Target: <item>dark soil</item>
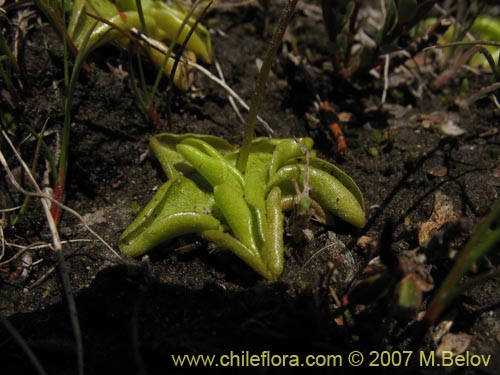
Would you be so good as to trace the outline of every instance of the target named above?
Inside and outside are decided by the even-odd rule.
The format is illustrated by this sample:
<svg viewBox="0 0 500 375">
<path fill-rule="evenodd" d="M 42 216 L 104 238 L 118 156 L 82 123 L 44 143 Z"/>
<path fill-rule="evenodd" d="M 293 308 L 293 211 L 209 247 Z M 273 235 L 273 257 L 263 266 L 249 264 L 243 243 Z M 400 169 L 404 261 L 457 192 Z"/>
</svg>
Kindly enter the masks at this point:
<svg viewBox="0 0 500 375">
<path fill-rule="evenodd" d="M 432 328 L 425 334 L 415 322 L 416 312 L 406 319 L 395 313 L 394 291 L 383 291 L 354 311 L 352 326 L 338 324 L 334 296 L 343 297 L 371 259 L 380 254 L 356 244 L 361 235 L 381 239 L 386 251 L 402 259 L 418 247 L 419 226 L 430 219 L 439 192 L 450 198 L 455 219 L 443 226 L 426 250 L 427 262 L 423 266 L 438 286 L 453 264 L 448 250 L 459 250 L 472 230 L 498 198 L 500 141 L 498 133 L 500 112 L 487 97 L 466 110 L 455 105 L 462 77 L 468 76 L 472 92 L 493 81 L 490 75 L 476 76 L 464 70 L 441 90 L 430 90 L 431 73 L 421 72 L 420 79 L 391 85 L 385 106 L 378 107 L 384 83 L 372 77 L 350 84 L 335 79 L 322 68 L 329 61 L 322 22 L 299 9 L 290 26 L 286 46 L 290 51 L 295 41 L 298 53 L 309 58 L 298 66 L 282 51 L 273 67 L 261 113 L 279 137 L 313 136 L 320 156 L 335 163 L 353 177 L 364 194 L 369 222 L 362 231 L 339 222 L 333 229 L 313 224 L 314 241 L 300 247 L 287 238 L 289 253 L 283 274 L 277 283 L 267 284 L 230 253 L 210 253 L 198 238 L 188 237 L 150 252 L 149 258 L 122 261 L 87 232 L 78 219 L 66 212 L 60 226 L 62 240 L 88 240 L 64 244 L 64 252 L 83 337 L 86 373 L 165 373 L 172 368 L 171 354 L 226 354 L 246 350 L 255 355 L 267 350 L 274 354 L 345 354 L 359 349 L 368 357 L 369 351 L 436 350 Z M 142 157 L 148 148 L 148 138 L 159 131 L 188 132 L 217 135 L 239 145 L 243 129 L 223 90 L 199 73 L 190 92 L 175 92 L 172 103 L 172 129 L 168 129 L 165 83 L 158 97 L 157 106 L 162 128 L 157 130 L 140 109 L 132 92 L 130 78 L 115 74 L 127 55 L 115 47 L 106 46 L 92 53 L 78 85 L 74 99 L 67 205 L 79 212 L 93 229 L 115 248 L 119 236 L 135 216 L 133 206 L 143 206 L 166 179 L 155 159 Z M 19 261 L 0 269 L 0 312 L 14 326 L 50 374 L 76 374 L 74 335 L 57 271 L 45 274 L 58 264 L 56 255 L 47 248 L 30 250 L 34 265 L 27 276 L 11 279 Z M 63 120 L 63 69 L 61 43 L 48 24 L 36 24 L 22 41 L 20 62 L 24 73 L 25 93 L 13 107 L 3 101 L 1 111 L 11 113 L 18 128 L 10 133 L 16 146 L 25 138 L 24 124 L 39 131 L 48 120 L 48 131 L 60 131 Z M 215 32 L 213 36 L 214 52 L 229 85 L 249 103 L 257 71 L 256 58 L 263 58 L 270 32 L 263 25 L 275 25 L 280 6 L 273 5 L 269 13 L 253 6 L 212 11 L 207 22 Z M 500 368 L 500 279 L 496 276 L 461 294 L 440 319 L 454 322 L 450 332 L 471 334 L 470 354 L 492 355 L 489 367 L 462 367 L 462 373 L 497 373 Z M 32 199 L 27 213 L 15 226 L 4 226 L 5 240 L 22 245 L 52 241 L 38 199 Z M 316 94 L 332 103 L 338 112 L 352 112 L 352 119 L 342 125 L 350 152 L 346 159 L 336 154 L 334 139 L 318 121 L 313 105 Z M 4 374 L 34 373 L 31 363 L 3 325 L 0 329 L 0 367 Z M 427 127 L 421 116 L 433 114 L 439 117 L 447 113 L 455 115 L 466 134 L 454 137 L 441 134 L 434 123 Z M 2 177 L 0 200 L 1 208 L 17 206 L 23 197 Z M 28 141 L 18 148 L 30 165 L 36 142 Z M 406 370 L 430 372 L 434 369 L 418 367 L 417 353 Z M 12 166 L 18 166 L 4 138 L 0 143 Z M 494 266 L 494 260 L 477 265 L 475 272 L 482 272 Z M 435 289 L 425 293 L 419 311 L 423 311 Z M 411 93 L 420 86 L 425 88 L 420 98 Z M 18 250 L 7 246 L 5 260 Z M 55 144 L 56 134 L 47 135 L 48 144 Z M 331 374 L 339 369 L 322 368 Z"/>
</svg>

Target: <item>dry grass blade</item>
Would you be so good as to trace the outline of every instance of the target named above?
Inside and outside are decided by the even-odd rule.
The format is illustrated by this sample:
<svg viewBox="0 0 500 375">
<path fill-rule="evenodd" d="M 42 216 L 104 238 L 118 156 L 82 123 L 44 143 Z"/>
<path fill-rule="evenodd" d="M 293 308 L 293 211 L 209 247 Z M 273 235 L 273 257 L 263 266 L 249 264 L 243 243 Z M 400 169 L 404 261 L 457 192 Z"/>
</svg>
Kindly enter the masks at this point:
<svg viewBox="0 0 500 375">
<path fill-rule="evenodd" d="M 39 195 L 41 199 L 41 203 L 47 218 L 47 220 L 52 236 L 54 248 L 57 251 L 61 250 L 62 248 L 60 241 L 60 237 L 55 223 L 50 212 L 49 200 L 45 197 L 38 184 L 34 178 L 29 167 L 28 167 L 15 148 L 10 139 L 4 130 L 2 130 L 2 134 L 6 140 L 13 151 L 16 157 L 23 168 L 34 187 L 36 191 L 35 194 Z M 12 173 L 2 152 L 0 150 L 0 162 L 6 171 L 9 178 L 16 188 L 23 193 L 25 193 L 23 188 L 19 184 L 16 180 Z"/>
<path fill-rule="evenodd" d="M 75 211 L 65 206 L 49 195 L 43 193 L 31 172 L 31 171 L 17 151 L 10 139 L 3 129 L 2 134 L 29 178 L 36 192 L 30 192 L 21 187 L 12 173 L 2 151 L 0 149 L 0 162 L 6 172 L 8 177 L 15 188 L 25 195 L 34 196 L 40 198 L 51 233 L 54 249 L 56 253 L 63 292 L 68 306 L 68 310 L 75 338 L 77 359 L 77 367 L 79 375 L 83 375 L 84 371 L 84 361 L 83 342 L 76 305 L 72 292 L 69 275 L 65 263 L 64 255 L 62 249 L 62 245 L 56 224 L 50 211 L 50 207 L 49 202 L 56 204 L 61 208 L 76 216 L 80 220 L 87 230 L 95 236 L 122 261 L 122 257 L 105 241 L 85 223 L 85 220 Z"/>
<path fill-rule="evenodd" d="M 11 148 L 19 162 L 31 181 L 36 191 L 36 196 L 41 197 L 40 201 L 44 210 L 45 214 L 52 237 L 53 244 L 57 257 L 60 274 L 62 289 L 68 306 L 68 310 L 75 339 L 76 349 L 78 374 L 83 375 L 84 371 L 84 365 L 83 342 L 76 305 L 72 292 L 69 276 L 65 262 L 58 230 L 50 210 L 48 195 L 43 194 L 31 171 L 17 151 L 6 133 L 2 129 L 2 134 Z M 26 194 L 23 189 L 16 180 L 11 171 L 2 152 L 0 150 L 0 161 L 12 183 L 21 191 Z M 15 331 L 10 333 L 15 336 Z"/>
<path fill-rule="evenodd" d="M 40 244 L 39 242 L 35 242 L 35 243 L 25 246 L 24 246 L 10 258 L 4 261 L 0 262 L 0 268 L 12 262 L 18 258 L 24 253 L 27 251 L 32 250 L 32 249 Z M 0 257 L 0 261 L 4 255 L 3 251 L 5 247 L 6 243 L 7 242 L 2 241 L 2 257 Z"/>
<path fill-rule="evenodd" d="M 196 69 L 201 72 L 210 79 L 216 83 L 228 93 L 232 97 L 247 111 L 251 108 L 243 100 L 233 89 L 220 79 L 214 75 L 208 70 L 202 66 L 198 64 L 186 61 L 187 64 L 194 67 Z M 271 127 L 261 116 L 257 116 L 257 120 L 262 124 L 270 136 L 276 133 L 274 131 Z"/>
<path fill-rule="evenodd" d="M 201 65 L 187 60 L 181 57 L 181 62 L 196 69 L 208 78 L 217 84 L 228 93 L 229 96 L 233 98 L 247 111 L 249 110 L 249 105 L 229 86 L 224 81 L 213 74 L 207 69 Z M 141 33 L 136 29 L 132 27 L 131 32 L 133 34 L 153 48 L 164 54 L 169 52 L 165 50 L 163 46 L 153 39 L 150 38 Z M 265 128 L 269 135 L 275 134 L 275 133 L 268 123 L 260 116 L 258 116 L 257 119 Z"/>
<path fill-rule="evenodd" d="M 5 253 L 5 239 L 2 225 L 0 225 L 0 237 L 1 243 L 0 258 L 0 262 L 3 258 Z"/>
<path fill-rule="evenodd" d="M 232 107 L 241 123 L 244 123 L 244 119 L 241 114 L 232 96 L 228 96 L 228 99 L 231 106 Z M 225 85 L 226 83 L 225 78 L 221 67 L 218 61 L 215 61 L 214 64 L 220 79 Z"/>
<path fill-rule="evenodd" d="M 77 218 L 88 231 L 114 254 L 119 260 L 124 261 L 122 256 L 87 224 L 84 218 L 79 213 L 67 206 L 61 203 L 49 195 L 42 192 L 28 167 L 22 159 L 10 140 L 7 134 L 2 130 L 2 134 L 7 141 L 32 182 L 37 192 L 31 192 L 26 190 L 22 187 L 20 185 L 15 178 L 1 150 L 0 151 L 0 162 L 7 173 L 9 179 L 17 190 L 23 194 L 40 198 L 45 210 L 49 209 L 48 213 L 50 217 L 47 218 L 48 222 L 53 222 L 52 216 L 50 214 L 50 208 L 48 208 L 48 202 L 50 202 L 57 205 Z M 51 227 L 51 233 L 57 237 L 54 240 L 54 247 L 56 251 L 62 248 L 59 236 L 54 223 L 54 232 Z"/>
</svg>

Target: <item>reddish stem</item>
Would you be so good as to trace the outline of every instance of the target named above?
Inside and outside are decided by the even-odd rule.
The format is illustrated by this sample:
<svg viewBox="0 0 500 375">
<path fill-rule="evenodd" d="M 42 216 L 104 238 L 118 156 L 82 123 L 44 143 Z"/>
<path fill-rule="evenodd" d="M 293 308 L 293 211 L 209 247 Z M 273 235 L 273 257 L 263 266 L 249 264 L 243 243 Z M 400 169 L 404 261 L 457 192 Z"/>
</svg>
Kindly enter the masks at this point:
<svg viewBox="0 0 500 375">
<path fill-rule="evenodd" d="M 65 196 L 65 191 L 64 186 L 65 184 L 58 181 L 55 186 L 54 189 L 53 198 L 59 202 L 64 204 Z M 58 225 L 61 219 L 62 215 L 62 209 L 59 205 L 52 203 L 51 206 L 50 211 L 56 225 Z M 58 179 L 61 180 L 61 178 Z"/>
</svg>

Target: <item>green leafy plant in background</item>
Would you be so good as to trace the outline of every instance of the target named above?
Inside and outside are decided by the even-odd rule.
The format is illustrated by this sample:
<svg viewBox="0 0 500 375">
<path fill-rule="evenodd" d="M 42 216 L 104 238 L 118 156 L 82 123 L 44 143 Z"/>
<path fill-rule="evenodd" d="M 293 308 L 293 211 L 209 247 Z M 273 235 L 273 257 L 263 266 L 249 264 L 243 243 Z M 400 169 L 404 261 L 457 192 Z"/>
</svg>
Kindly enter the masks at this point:
<svg viewBox="0 0 500 375">
<path fill-rule="evenodd" d="M 353 53 L 354 38 L 359 28 L 358 21 L 359 10 L 363 2 L 362 0 L 322 0 L 323 17 L 329 40 L 328 48 L 332 57 L 334 71 L 338 76 L 349 78 L 361 71 L 366 71 L 377 65 L 379 56 L 403 48 L 400 44 L 416 24 L 425 18 L 436 2 L 435 0 L 391 0 L 387 6 L 385 20 L 381 28 L 372 36 L 373 45 L 364 44 L 359 52 Z"/>
<path fill-rule="evenodd" d="M 46 15 L 62 36 L 64 51 L 64 112 L 65 112 L 60 156 L 57 177 L 54 188 L 54 196 L 59 202 L 64 202 L 69 148 L 71 114 L 73 94 L 79 73 L 88 54 L 103 44 L 113 42 L 123 46 L 128 46 L 133 38 L 130 31 L 134 28 L 146 32 L 159 43 L 164 50 L 169 50 L 162 42 L 167 41 L 185 43 L 190 61 L 196 61 L 196 55 L 206 62 L 211 62 L 211 43 L 208 31 L 178 5 L 174 4 L 170 6 L 159 0 L 124 0 L 110 1 L 84 0 L 66 1 L 36 0 L 36 4 Z M 173 58 L 157 51 L 156 49 L 143 47 L 143 50 L 148 54 L 158 67 L 164 69 L 165 74 L 169 75 L 173 72 L 175 63 Z M 186 65 L 177 70 L 172 80 L 180 89 L 188 89 L 190 81 Z M 62 213 L 59 206 L 53 205 L 53 216 L 58 223 Z M 69 52 L 76 56 L 74 65 L 70 73 Z M 69 24 L 66 23 L 66 14 L 71 10 Z"/>
<path fill-rule="evenodd" d="M 487 41 L 496 42 L 500 42 L 500 19 L 489 15 L 481 14 L 474 18 L 469 27 L 467 27 L 461 34 L 456 31 L 461 28 L 454 24 L 452 25 L 447 32 L 443 34 L 439 41 L 440 44 L 444 44 L 454 42 L 468 42 L 472 43 L 476 42 L 479 46 L 483 42 Z M 489 62 L 487 57 L 482 54 L 477 54 L 469 60 L 469 65 L 476 67 L 491 68 L 491 59 Z M 484 45 L 484 47 L 492 57 L 492 61 L 496 64 L 498 64 L 498 56 L 500 52 L 500 46 L 490 45 Z M 454 46 L 459 48 L 459 45 Z"/>
<path fill-rule="evenodd" d="M 187 42 L 186 47 L 187 53 L 184 57 L 191 61 L 196 61 L 196 57 L 200 58 L 203 62 L 210 63 L 212 58 L 211 41 L 209 33 L 203 25 L 195 23 L 196 19 L 190 16 L 183 26 L 183 22 L 188 14 L 183 7 L 174 1 L 171 6 L 160 0 L 119 0 L 115 1 L 75 0 L 72 10 L 68 28 L 68 33 L 77 48 L 81 48 L 86 35 L 96 20 L 92 15 L 100 17 L 98 19 L 107 22 L 100 22 L 93 31 L 85 49 L 90 51 L 106 43 L 114 42 L 121 46 L 126 47 L 131 43 L 129 31 L 134 28 L 141 31 L 160 45 L 162 50 L 169 50 L 164 43 L 173 42 L 180 44 Z M 177 71 L 173 79 L 176 86 L 184 90 L 189 89 L 190 81 L 187 66 L 182 64 L 182 68 Z M 162 66 L 165 55 L 154 48 L 144 48 L 145 54 L 146 52 L 158 69 Z M 164 71 L 167 76 L 171 75 L 174 62 L 173 53 L 172 57 L 168 59 Z M 196 28 L 191 32 L 192 27 Z"/>
<path fill-rule="evenodd" d="M 200 58 L 203 62 L 210 63 L 212 58 L 211 39 L 207 29 L 196 21 L 195 17 L 188 17 L 184 28 L 183 23 L 189 13 L 177 1 L 172 1 L 170 5 L 160 0 L 122 0 L 112 1 L 86 0 L 64 1 L 64 11 L 59 7 L 63 6 L 60 1 L 42 0 L 36 0 L 37 5 L 47 16 L 61 34 L 66 34 L 70 49 L 74 55 L 82 48 L 90 29 L 95 27 L 89 37 L 84 49 L 85 54 L 107 43 L 115 43 L 126 48 L 134 38 L 130 31 L 134 29 L 142 31 L 158 43 L 160 50 L 169 50 L 165 43 L 174 42 L 181 44 L 189 37 L 187 41 L 186 49 L 191 52 L 186 55 L 187 60 L 196 61 L 196 57 Z M 189 80 L 187 74 L 187 68 L 185 65 L 174 78 L 175 85 L 184 90 L 189 87 Z M 146 52 L 158 69 L 163 65 L 164 54 L 153 48 L 143 48 Z M 174 59 L 172 54 L 164 70 L 168 77 L 172 71 Z M 65 23 L 65 12 L 70 13 L 68 26 Z M 180 29 L 180 35 L 176 36 Z"/>
<path fill-rule="evenodd" d="M 391 0 L 386 11 L 386 17 L 382 28 L 377 33 L 375 37 L 376 47 L 374 51 L 384 53 L 395 50 L 398 46 L 400 39 L 408 35 L 409 32 L 416 24 L 424 19 L 437 1 L 435 0 Z"/>
<path fill-rule="evenodd" d="M 360 0 L 322 0 L 323 17 L 329 41 L 328 49 L 332 57 L 333 70 L 336 75 L 348 79 L 361 74 L 379 65 L 381 55 L 401 50 L 406 50 L 405 58 L 391 59 L 391 66 L 403 61 L 435 43 L 439 43 L 438 47 L 448 47 L 447 59 L 455 59 L 456 63 L 433 83 L 436 88 L 440 87 L 462 66 L 468 62 L 471 66 L 491 69 L 497 82 L 499 76 L 498 57 L 500 50 L 500 19 L 480 13 L 485 5 L 475 1 L 470 7 L 463 2 L 457 2 L 451 11 L 442 10 L 453 22 L 429 16 L 431 10 L 438 2 L 434 0 L 392 0 L 388 2 L 384 21 L 381 28 L 371 35 L 365 34 L 372 39 L 372 43 L 360 42 L 355 36 L 363 25 L 360 21 L 359 12 L 364 2 Z M 487 93 L 498 89 L 497 83 L 472 96 L 470 102 Z M 457 50 L 461 46 L 472 46 L 467 50 Z"/>
<path fill-rule="evenodd" d="M 240 155 L 240 149 L 234 150 L 232 146 L 221 138 L 191 134 L 180 135 L 161 134 L 151 138 L 151 148 L 169 179 L 158 191 L 149 203 L 122 235 L 119 241 L 120 251 L 131 256 L 138 256 L 163 243 L 185 234 L 196 233 L 219 248 L 230 250 L 266 279 L 276 280 L 283 270 L 283 212 L 295 208 L 308 213 L 323 223 L 331 222 L 332 214 L 360 228 L 364 226 L 366 222 L 362 194 L 353 180 L 336 166 L 315 156 L 315 152 L 312 148 L 312 139 L 306 138 L 298 140 L 258 138 L 253 140 L 244 173 L 235 168 Z"/>
<path fill-rule="evenodd" d="M 465 108 L 483 97 L 500 89 L 500 19 L 486 15 L 479 15 L 474 20 L 469 27 L 467 37 L 460 41 L 453 41 L 453 37 L 457 34 L 455 31 L 459 27 L 455 25 L 440 39 L 440 44 L 435 47 L 446 49 L 446 60 L 454 60 L 453 64 L 436 78 L 433 83 L 435 88 L 439 88 L 448 82 L 450 78 L 456 76 L 458 70 L 467 64 L 472 67 L 480 69 L 480 74 L 493 73 L 494 82 L 483 87 L 475 93 L 466 98 L 457 99 L 457 104 Z M 463 82 L 468 82 L 466 77 Z"/>
<path fill-rule="evenodd" d="M 489 272 L 481 276 L 478 276 L 461 285 L 460 283 L 463 276 L 466 275 L 479 260 L 485 257 L 492 252 L 496 252 L 497 260 L 499 255 L 500 231 L 500 201 L 497 201 L 486 218 L 478 225 L 469 238 L 464 247 L 460 252 L 451 271 L 448 274 L 429 304 L 426 311 L 425 318 L 425 323 L 430 324 L 434 324 L 444 311 L 459 294 L 468 288 L 491 277 L 498 276 L 499 272 L 497 267 L 496 272 Z"/>
</svg>

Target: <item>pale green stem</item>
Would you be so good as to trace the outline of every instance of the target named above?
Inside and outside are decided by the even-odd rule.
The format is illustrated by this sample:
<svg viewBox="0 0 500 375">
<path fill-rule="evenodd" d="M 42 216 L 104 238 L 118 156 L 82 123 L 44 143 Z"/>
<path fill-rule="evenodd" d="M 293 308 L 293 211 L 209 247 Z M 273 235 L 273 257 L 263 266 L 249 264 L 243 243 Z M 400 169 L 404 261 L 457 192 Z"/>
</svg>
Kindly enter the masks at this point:
<svg viewBox="0 0 500 375">
<path fill-rule="evenodd" d="M 252 96 L 249 112 L 247 118 L 241 150 L 237 165 L 238 169 L 242 172 L 245 171 L 254 133 L 256 121 L 262 100 L 264 95 L 265 85 L 282 39 L 291 18 L 294 12 L 298 0 L 289 0 L 283 10 L 270 42 L 261 68 L 259 72 Z"/>
</svg>

